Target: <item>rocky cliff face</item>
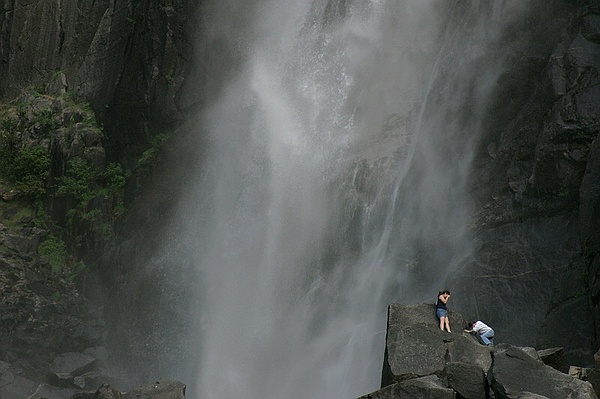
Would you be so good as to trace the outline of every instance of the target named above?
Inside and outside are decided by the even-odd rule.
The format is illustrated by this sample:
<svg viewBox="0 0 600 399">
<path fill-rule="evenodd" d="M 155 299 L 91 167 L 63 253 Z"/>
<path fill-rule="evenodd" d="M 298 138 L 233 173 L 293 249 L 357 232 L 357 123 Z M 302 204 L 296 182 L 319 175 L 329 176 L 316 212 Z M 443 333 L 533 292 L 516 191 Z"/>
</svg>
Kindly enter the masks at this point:
<svg viewBox="0 0 600 399">
<path fill-rule="evenodd" d="M 547 351 L 538 351 L 529 347 L 518 347 L 506 343 L 496 342 L 488 347 L 480 344 L 476 338 L 462 330 L 464 320 L 461 314 L 449 312 L 452 333 L 439 330 L 433 304 L 422 303 L 414 306 L 391 304 L 388 310 L 388 321 L 381 389 L 359 399 L 428 398 L 467 398 L 472 399 L 493 397 L 498 399 L 537 398 L 597 398 L 592 384 L 560 371 L 562 366 L 551 353 L 560 353 L 560 347 Z"/>
<path fill-rule="evenodd" d="M 19 96 L 24 88 L 31 87 L 31 105 L 18 101 L 7 107 L 9 119 L 16 122 L 10 132 L 27 144 L 44 149 L 52 155 L 45 188 L 56 190 L 56 178 L 67 177 L 69 161 L 78 158 L 91 162 L 97 172 L 102 173 L 110 162 L 118 163 L 138 178 L 142 155 L 152 148 L 153 136 L 168 135 L 195 101 L 194 94 L 186 95 L 183 84 L 193 54 L 190 35 L 199 2 L 173 1 L 118 1 L 71 2 L 6 0 L 0 2 L 0 94 L 3 103 Z M 49 236 L 49 231 L 37 228 L 31 217 L 19 219 L 19 200 L 13 200 L 1 178 L 0 191 L 8 202 L 3 204 L 0 241 L 3 291 L 2 308 L 6 320 L 0 333 L 6 345 L 2 350 L 3 376 L 23 383 L 18 386 L 3 383 L 2 395 L 32 395 L 40 382 L 68 387 L 69 392 L 98 382 L 88 372 L 98 373 L 97 366 L 72 373 L 54 372 L 61 375 L 50 378 L 50 363 L 60 352 L 82 352 L 92 346 L 104 345 L 102 330 L 90 341 L 77 338 L 86 327 L 88 313 L 87 304 L 73 284 L 73 275 L 48 285 L 49 280 L 62 278 L 61 272 L 53 271 L 46 257 L 39 253 L 39 243 Z M 43 198 L 46 209 L 63 228 L 76 206 L 72 201 L 48 197 Z M 93 128 L 81 123 L 81 114 L 71 108 L 72 101 L 91 104 L 98 124 Z M 97 257 L 98 241 L 94 239 L 83 245 L 89 271 L 95 268 L 92 259 Z M 79 288 L 88 294 L 98 292 L 98 279 L 78 278 Z M 105 207 L 94 199 L 80 210 L 96 212 Z M 116 278 L 125 270 L 110 274 L 111 264 L 105 264 L 104 273 Z M 66 389 L 47 397 L 67 397 Z M 69 245 L 78 246 L 83 243 L 73 239 Z M 130 187 L 136 192 L 138 181 L 133 181 Z M 59 97 L 67 91 L 69 99 Z M 104 372 L 103 382 L 109 380 Z"/>
<path fill-rule="evenodd" d="M 589 362 L 596 346 L 598 316 L 596 291 L 598 222 L 597 153 L 600 112 L 598 92 L 600 65 L 598 36 L 599 28 L 598 6 L 587 2 L 575 6 L 562 2 L 552 2 L 554 18 L 539 10 L 541 27 L 514 31 L 514 40 L 519 40 L 526 50 L 512 55 L 512 67 L 501 78 L 490 113 L 478 163 L 479 174 L 474 189 L 480 208 L 477 220 L 477 246 L 472 263 L 455 272 L 450 281 L 456 289 L 456 308 L 473 317 L 481 317 L 503 327 L 502 335 L 507 341 L 534 346 L 564 346 L 573 360 Z"/>
<path fill-rule="evenodd" d="M 193 1 L 122 1 L 108 0 L 81 2 L 3 0 L 0 5 L 0 77 L 0 96 L 7 98 L 17 95 L 24 86 L 46 83 L 59 70 L 66 75 L 70 92 L 80 99 L 91 103 L 106 131 L 109 158 L 131 165 L 147 146 L 151 137 L 158 133 L 163 133 L 177 121 L 194 100 L 183 92 L 183 85 L 192 53 L 189 25 L 193 23 L 194 10 L 202 3 Z"/>
<path fill-rule="evenodd" d="M 503 341 L 541 347 L 564 346 L 571 359 L 587 363 L 596 349 L 600 320 L 600 145 L 598 138 L 600 114 L 600 4 L 596 0 L 578 1 L 540 1 L 527 26 L 518 26 L 507 39 L 519 44 L 511 60 L 512 67 L 502 76 L 486 122 L 488 135 L 482 140 L 473 190 L 480 211 L 475 219 L 477 247 L 472 262 L 452 272 L 448 287 L 454 292 L 451 305 L 470 318 L 481 317 L 502 328 L 498 333 Z M 74 2 L 5 0 L 0 3 L 0 97 L 12 98 L 25 86 L 45 83 L 59 71 L 65 73 L 68 90 L 79 98 L 90 102 L 106 132 L 104 147 L 107 161 L 119 161 L 131 171 L 156 133 L 170 133 L 202 97 L 185 84 L 188 73 L 201 74 L 202 66 L 190 71 L 190 62 L 196 49 L 190 36 L 200 2 L 179 0 L 157 1 L 145 0 Z M 165 167 L 144 183 L 142 200 L 139 191 L 132 190 L 128 199 L 137 208 L 126 219 L 120 246 L 103 261 L 114 269 L 109 278 L 113 288 L 154 243 L 152 232 L 159 229 L 161 212 L 167 212 L 175 181 L 169 180 Z M 186 138 L 176 135 L 170 156 L 179 157 Z M 157 328 L 155 320 L 142 320 L 148 331 Z M 131 294 L 145 301 L 157 300 L 139 292 Z M 124 289 L 116 297 L 128 299 Z"/>
</svg>

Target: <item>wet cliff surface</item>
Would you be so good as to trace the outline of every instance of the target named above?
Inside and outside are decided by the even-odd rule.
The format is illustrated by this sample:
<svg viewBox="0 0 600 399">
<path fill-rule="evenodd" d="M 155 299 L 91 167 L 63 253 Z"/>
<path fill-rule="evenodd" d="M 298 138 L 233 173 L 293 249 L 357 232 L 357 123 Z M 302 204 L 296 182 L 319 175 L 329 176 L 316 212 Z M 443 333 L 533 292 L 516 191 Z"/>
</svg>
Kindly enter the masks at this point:
<svg viewBox="0 0 600 399">
<path fill-rule="evenodd" d="M 498 82 L 486 119 L 487 133 L 479 145 L 472 188 L 478 212 L 473 219 L 476 247 L 471 259 L 449 275 L 448 286 L 453 293 L 453 306 L 468 318 L 481 318 L 496 326 L 501 341 L 537 347 L 565 346 L 569 362 L 588 363 L 598 346 L 597 338 L 600 319 L 600 104 L 600 6 L 595 2 L 540 2 L 528 24 L 516 26 L 508 40 L 517 43 L 507 70 Z M 108 330 L 120 344 L 122 362 L 141 365 L 132 378 L 143 379 L 172 364 L 186 361 L 185 344 L 164 332 L 188 326 L 185 308 L 159 318 L 147 309 L 165 302 L 193 304 L 185 301 L 188 281 L 167 281 L 160 272 L 171 266 L 167 260 L 147 273 L 137 269 L 148 260 L 179 188 L 186 173 L 171 173 L 169 159 L 192 158 L 187 144 L 191 138 L 177 128 L 190 119 L 188 113 L 206 99 L 204 90 L 186 86 L 186 78 L 201 79 L 202 65 L 190 65 L 204 50 L 194 47 L 198 1 L 125 1 L 65 2 L 4 0 L 0 10 L 0 94 L 4 100 L 13 99 L 24 87 L 48 82 L 59 71 L 65 72 L 68 92 L 90 103 L 104 129 L 104 146 L 107 161 L 117 161 L 132 171 L 157 133 L 174 134 L 153 171 L 127 186 L 129 213 L 122 219 L 115 244 L 97 263 L 110 298 L 105 307 L 111 310 Z M 63 290 L 60 286 L 40 289 L 45 275 L 36 272 L 34 260 L 11 262 L 5 284 L 29 278 L 36 291 Z M 36 301 L 33 295 L 20 302 L 3 301 L 13 307 L 40 307 L 42 315 L 48 307 L 77 309 L 71 305 L 74 295 L 58 304 Z M 40 378 L 40 363 L 48 362 L 60 350 L 49 345 L 29 370 Z M 12 332 L 25 331 L 30 320 L 9 310 Z M 21 357 L 22 347 L 4 349 L 2 361 L 12 362 Z M 76 318 L 65 312 L 65 329 L 73 330 Z M 28 219 L 21 234 L 36 239 Z M 3 244 L 14 252 L 15 243 L 3 232 Z M 376 164 L 381 158 L 363 154 L 366 161 Z M 127 280 L 144 281 L 135 289 Z M 80 324 L 88 314 L 82 310 Z"/>
</svg>

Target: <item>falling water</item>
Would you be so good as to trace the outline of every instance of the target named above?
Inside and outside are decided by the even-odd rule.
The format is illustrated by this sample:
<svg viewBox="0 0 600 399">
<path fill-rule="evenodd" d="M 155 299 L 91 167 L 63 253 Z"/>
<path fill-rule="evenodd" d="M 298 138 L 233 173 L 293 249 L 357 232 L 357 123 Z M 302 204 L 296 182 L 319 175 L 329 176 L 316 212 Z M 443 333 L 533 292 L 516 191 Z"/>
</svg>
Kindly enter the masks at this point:
<svg viewBox="0 0 600 399">
<path fill-rule="evenodd" d="M 206 65 L 211 95 L 197 125 L 204 156 L 175 221 L 186 255 L 197 267 L 197 325 L 188 347 L 198 362 L 198 380 L 190 384 L 190 396 L 204 398 L 352 398 L 379 389 L 384 346 L 387 305 L 392 301 L 417 302 L 433 297 L 450 271 L 468 259 L 470 202 L 467 187 L 473 153 L 489 96 L 503 67 L 503 52 L 499 46 L 503 30 L 524 8 L 524 1 L 496 1 L 484 6 L 470 1 L 406 0 L 332 0 L 328 1 L 214 0 L 203 8 L 202 62 Z"/>
</svg>

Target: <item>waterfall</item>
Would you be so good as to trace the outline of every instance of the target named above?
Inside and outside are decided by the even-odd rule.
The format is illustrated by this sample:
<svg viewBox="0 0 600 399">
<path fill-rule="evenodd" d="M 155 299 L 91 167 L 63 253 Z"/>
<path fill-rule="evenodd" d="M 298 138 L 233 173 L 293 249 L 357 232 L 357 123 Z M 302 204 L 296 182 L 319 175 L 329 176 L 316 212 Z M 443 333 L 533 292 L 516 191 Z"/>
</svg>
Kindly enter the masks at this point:
<svg viewBox="0 0 600 399">
<path fill-rule="evenodd" d="M 507 26 L 525 11 L 525 1 L 497 1 L 485 6 L 472 1 L 404 0 L 332 0 L 328 1 L 214 0 L 203 6 L 202 62 L 207 71 L 203 89 L 209 93 L 197 127 L 198 143 L 203 159 L 193 170 L 188 192 L 181 200 L 179 213 L 172 222 L 183 256 L 195 265 L 194 276 L 197 308 L 190 316 L 196 324 L 185 349 L 198 361 L 196 379 L 190 384 L 189 396 L 201 398 L 352 398 L 379 389 L 384 347 L 387 305 L 397 300 L 408 304 L 433 298 L 450 272 L 466 261 L 471 253 L 469 218 L 473 211 L 468 186 L 473 157 L 488 102 L 505 62 L 500 40 Z"/>
</svg>

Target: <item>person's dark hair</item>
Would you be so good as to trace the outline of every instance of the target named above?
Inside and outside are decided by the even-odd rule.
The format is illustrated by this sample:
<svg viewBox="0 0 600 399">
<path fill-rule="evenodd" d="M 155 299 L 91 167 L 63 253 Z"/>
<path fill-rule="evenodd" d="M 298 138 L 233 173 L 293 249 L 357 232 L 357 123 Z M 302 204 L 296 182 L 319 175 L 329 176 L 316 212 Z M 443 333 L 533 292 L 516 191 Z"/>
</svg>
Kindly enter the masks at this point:
<svg viewBox="0 0 600 399">
<path fill-rule="evenodd" d="M 450 295 L 450 291 L 446 290 L 442 290 L 444 291 L 440 291 L 438 295 L 446 294 Z"/>
<path fill-rule="evenodd" d="M 475 323 L 476 322 L 469 322 L 467 325 L 467 330 L 471 330 L 473 327 Z"/>
</svg>

